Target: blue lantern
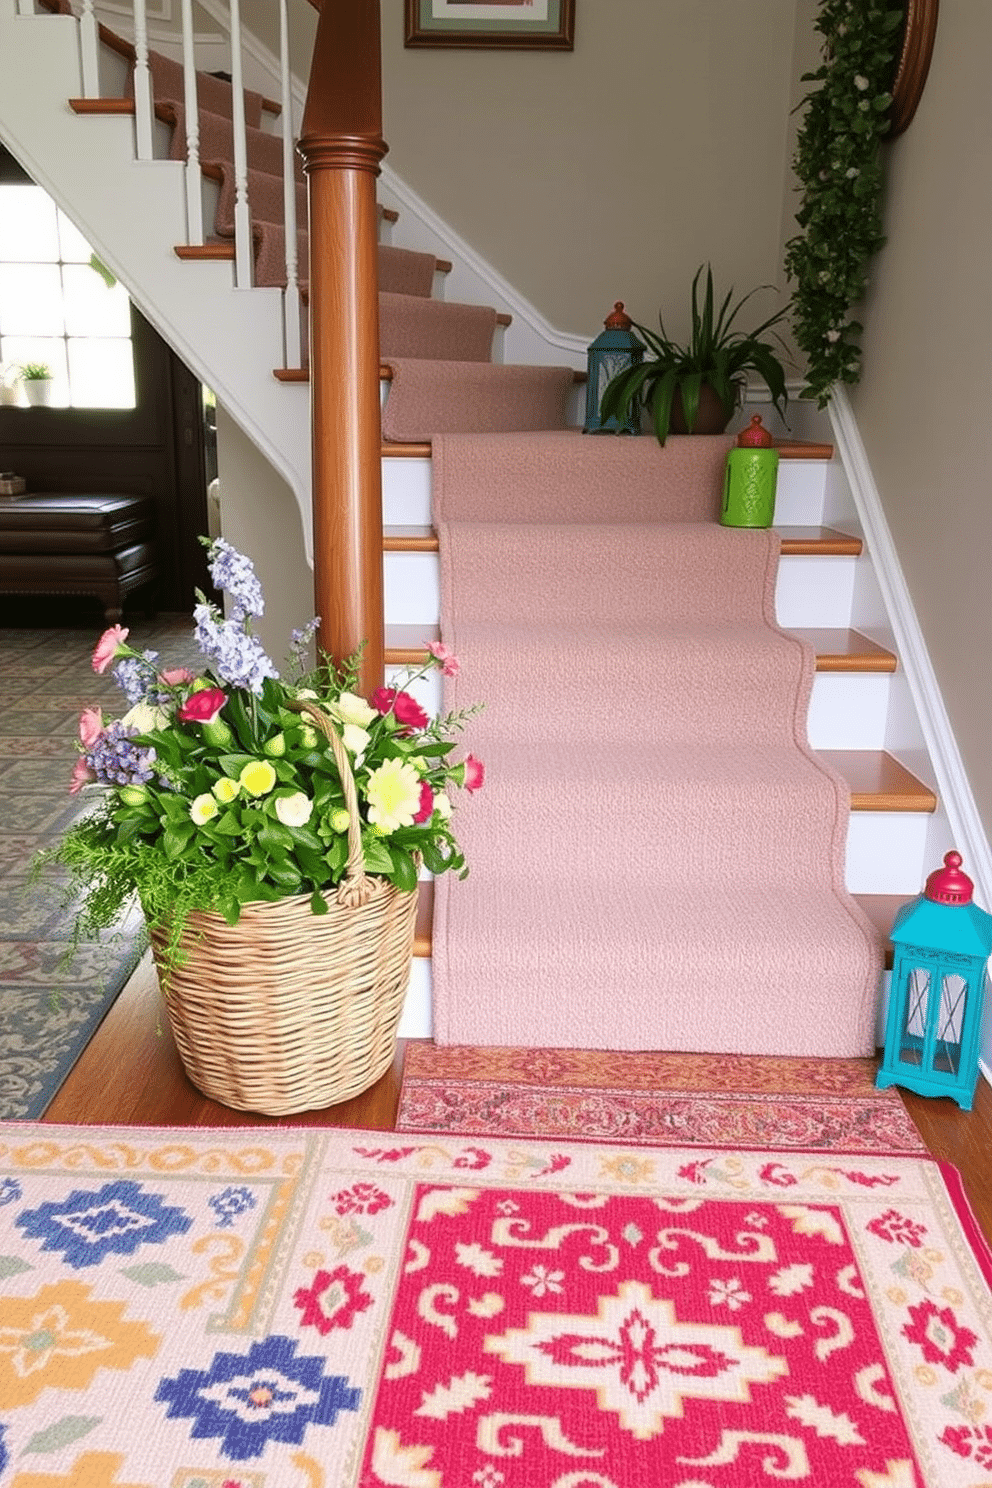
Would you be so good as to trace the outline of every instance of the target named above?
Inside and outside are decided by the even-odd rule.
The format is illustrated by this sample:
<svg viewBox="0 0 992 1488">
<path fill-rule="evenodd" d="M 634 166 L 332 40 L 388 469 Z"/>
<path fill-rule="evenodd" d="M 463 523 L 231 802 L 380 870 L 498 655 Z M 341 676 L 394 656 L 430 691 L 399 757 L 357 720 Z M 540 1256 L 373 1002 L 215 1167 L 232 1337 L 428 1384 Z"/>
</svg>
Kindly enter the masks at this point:
<svg viewBox="0 0 992 1488">
<path fill-rule="evenodd" d="M 635 411 L 621 428 L 616 417 L 611 417 L 604 422 L 600 415 L 601 400 L 606 387 L 614 377 L 640 363 L 645 353 L 645 346 L 632 331 L 633 322 L 625 312 L 623 302 L 615 302 L 614 309 L 604 322 L 605 329 L 588 348 L 588 363 L 584 433 L 614 432 L 640 433 L 638 415 Z"/>
<path fill-rule="evenodd" d="M 875 1080 L 879 1089 L 895 1084 L 927 1096 L 949 1096 L 964 1110 L 971 1110 L 977 1081 L 981 1016 L 989 956 L 992 952 L 992 916 L 972 903 L 973 882 L 960 869 L 962 858 L 957 852 L 948 852 L 942 868 L 929 875 L 924 893 L 898 911 L 891 934 L 894 956 L 883 1062 Z"/>
</svg>

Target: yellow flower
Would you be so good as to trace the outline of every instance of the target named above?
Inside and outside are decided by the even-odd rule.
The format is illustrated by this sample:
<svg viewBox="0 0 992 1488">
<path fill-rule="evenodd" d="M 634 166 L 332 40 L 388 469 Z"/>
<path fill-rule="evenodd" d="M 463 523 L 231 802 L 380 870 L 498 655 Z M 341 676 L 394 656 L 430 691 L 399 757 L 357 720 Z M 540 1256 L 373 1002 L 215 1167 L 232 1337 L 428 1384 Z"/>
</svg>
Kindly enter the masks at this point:
<svg viewBox="0 0 992 1488">
<path fill-rule="evenodd" d="M 328 711 L 343 724 L 354 724 L 361 728 L 366 728 L 379 715 L 372 709 L 364 698 L 349 692 L 342 692 L 334 703 L 327 704 Z"/>
<path fill-rule="evenodd" d="M 217 815 L 219 810 L 217 802 L 211 793 L 203 793 L 194 799 L 190 807 L 190 817 L 197 826 L 202 825 Z"/>
<path fill-rule="evenodd" d="M 223 804 L 229 804 L 237 797 L 241 788 L 239 782 L 225 776 L 218 779 L 212 787 L 212 792 L 217 801 Z"/>
<path fill-rule="evenodd" d="M 369 807 L 368 820 L 386 835 L 404 826 L 411 826 L 420 806 L 420 778 L 416 771 L 408 762 L 397 759 L 388 759 L 369 776 L 365 792 Z"/>
<path fill-rule="evenodd" d="M 267 794 L 274 788 L 276 781 L 276 774 L 274 768 L 267 761 L 255 760 L 246 765 L 240 773 L 239 780 L 240 784 L 249 795 L 256 797 L 260 797 Z"/>
<path fill-rule="evenodd" d="M 332 830 L 337 833 L 342 833 L 347 831 L 350 819 L 348 811 L 343 808 L 336 808 L 330 815 L 329 819 Z"/>
</svg>

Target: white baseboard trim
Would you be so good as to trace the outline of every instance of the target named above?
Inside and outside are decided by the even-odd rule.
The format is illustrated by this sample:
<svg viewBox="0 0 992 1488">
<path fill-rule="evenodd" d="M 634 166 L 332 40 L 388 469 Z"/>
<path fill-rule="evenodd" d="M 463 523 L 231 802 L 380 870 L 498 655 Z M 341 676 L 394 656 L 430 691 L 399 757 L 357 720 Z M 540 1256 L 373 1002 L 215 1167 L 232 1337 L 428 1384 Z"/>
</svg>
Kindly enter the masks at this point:
<svg viewBox="0 0 992 1488">
<path fill-rule="evenodd" d="M 836 388 L 828 408 L 839 457 L 842 462 L 893 631 L 900 662 L 904 670 L 955 842 L 976 885 L 976 899 L 987 909 L 992 909 L 992 851 L 974 800 L 905 578 L 903 573 L 846 389 Z"/>
</svg>

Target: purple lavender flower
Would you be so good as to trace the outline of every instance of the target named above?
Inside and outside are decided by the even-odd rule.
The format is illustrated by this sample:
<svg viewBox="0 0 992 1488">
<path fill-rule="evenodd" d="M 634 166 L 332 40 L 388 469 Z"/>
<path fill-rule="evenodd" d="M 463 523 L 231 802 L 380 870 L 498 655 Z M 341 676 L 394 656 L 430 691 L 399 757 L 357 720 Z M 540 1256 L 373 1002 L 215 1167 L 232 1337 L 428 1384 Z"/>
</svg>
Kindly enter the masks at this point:
<svg viewBox="0 0 992 1488">
<path fill-rule="evenodd" d="M 147 701 L 155 705 L 159 702 L 158 691 L 152 696 L 153 685 L 157 680 L 156 664 L 159 653 L 146 648 L 141 657 L 127 657 L 120 661 L 113 671 L 114 678 L 132 706 L 142 701 Z"/>
<path fill-rule="evenodd" d="M 239 553 L 223 539 L 217 539 L 211 545 L 209 552 L 211 578 L 216 588 L 227 594 L 232 602 L 231 618 L 241 621 L 247 616 L 261 616 L 264 612 L 264 598 L 260 582 L 255 574 L 253 564 L 246 556 Z"/>
<path fill-rule="evenodd" d="M 246 688 L 259 697 L 266 677 L 277 678 L 278 672 L 258 641 L 246 632 L 243 619 L 232 618 L 221 622 L 214 607 L 203 602 L 194 608 L 195 640 L 219 677 L 233 687 Z"/>
<path fill-rule="evenodd" d="M 109 725 L 85 755 L 85 760 L 93 770 L 99 783 L 118 786 L 144 784 L 153 777 L 154 749 L 139 746 L 133 742 L 133 732 L 117 719 Z"/>
</svg>

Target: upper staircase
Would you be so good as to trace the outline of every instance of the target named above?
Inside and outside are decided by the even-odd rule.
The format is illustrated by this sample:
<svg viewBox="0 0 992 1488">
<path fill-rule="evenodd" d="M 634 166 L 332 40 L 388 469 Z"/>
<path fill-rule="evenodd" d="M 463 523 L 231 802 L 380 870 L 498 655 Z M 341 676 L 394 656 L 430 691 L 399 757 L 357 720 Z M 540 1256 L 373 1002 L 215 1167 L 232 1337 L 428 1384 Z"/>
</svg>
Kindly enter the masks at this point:
<svg viewBox="0 0 992 1488">
<path fill-rule="evenodd" d="M 308 556 L 312 558 L 311 373 L 306 321 L 309 294 L 305 184 L 297 166 L 287 194 L 284 144 L 271 129 L 286 105 L 256 91 L 246 98 L 246 202 L 241 200 L 232 89 L 217 79 L 199 78 L 201 110 L 194 152 L 204 230 L 190 234 L 190 119 L 181 66 L 159 53 L 150 54 L 153 158 L 137 159 L 138 110 L 127 43 L 104 36 L 98 55 L 103 97 L 84 96 L 86 17 L 33 11 L 33 0 L 0 0 L 0 134 L 30 173 L 63 207 L 142 310 L 289 484 L 299 505 Z M 952 844 L 927 753 L 843 470 L 822 438 L 782 442 L 776 518 L 783 544 L 776 600 L 778 623 L 805 636 L 818 652 L 808 737 L 851 785 L 847 882 L 885 936 L 896 906 L 919 890 L 927 871 Z M 382 205 L 377 263 L 382 413 L 382 554 L 386 665 L 394 667 L 419 657 L 422 642 L 436 633 L 439 602 L 437 543 L 430 517 L 430 437 L 432 432 L 498 427 L 559 428 L 577 421 L 582 360 L 576 348 L 546 347 L 547 367 L 532 336 L 520 340 L 516 366 L 503 362 L 515 329 L 505 307 L 446 301 L 445 281 L 460 267 L 451 256 L 402 247 L 403 219 Z M 430 1033 L 430 888 L 423 899 L 416 949 L 419 959 L 400 1033 L 421 1036 Z M 288 233 L 277 207 L 292 197 L 298 219 Z M 246 206 L 250 266 L 243 264 Z"/>
</svg>

